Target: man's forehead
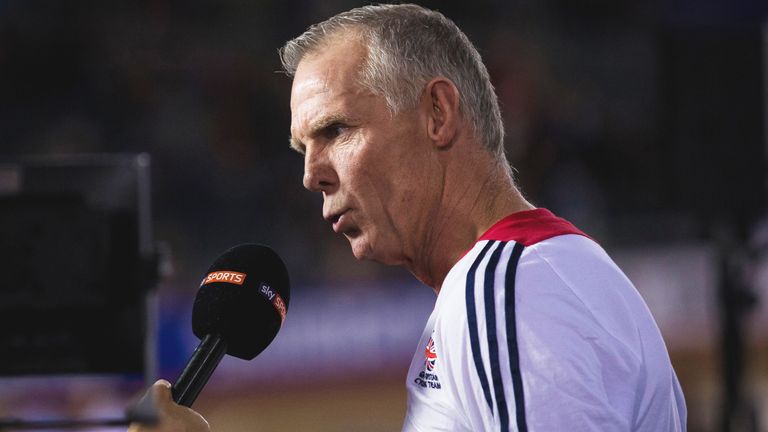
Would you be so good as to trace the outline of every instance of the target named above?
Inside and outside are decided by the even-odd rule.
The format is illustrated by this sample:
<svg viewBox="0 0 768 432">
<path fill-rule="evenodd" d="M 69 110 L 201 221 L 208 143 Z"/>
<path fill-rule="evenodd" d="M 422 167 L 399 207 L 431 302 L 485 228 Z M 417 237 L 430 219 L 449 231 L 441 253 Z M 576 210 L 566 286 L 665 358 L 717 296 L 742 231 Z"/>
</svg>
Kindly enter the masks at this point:
<svg viewBox="0 0 768 432">
<path fill-rule="evenodd" d="M 306 134 L 310 134 L 333 123 L 347 123 L 362 114 L 356 105 L 366 96 L 353 89 L 331 89 L 321 83 L 311 83 L 299 93 L 298 102 L 294 103 L 292 98 L 291 111 L 291 134 L 294 140 L 299 139 Z"/>
<path fill-rule="evenodd" d="M 350 53 L 348 49 L 348 44 L 343 43 L 303 59 L 300 63 L 293 80 L 291 95 L 292 131 L 295 135 L 298 129 L 305 129 L 308 124 L 316 122 L 320 117 L 339 116 L 353 109 L 352 105 L 368 91 L 362 88 L 358 81 L 358 75 L 363 57 L 360 52 Z"/>
<path fill-rule="evenodd" d="M 343 108 L 351 102 L 353 98 L 347 97 L 355 91 L 339 82 L 340 80 L 328 75 L 313 75 L 301 80 L 298 76 L 294 82 L 291 98 L 291 105 L 292 121 L 303 123 L 330 111 L 336 111 Z"/>
<path fill-rule="evenodd" d="M 314 51 L 306 54 L 298 64 L 294 77 L 292 88 L 292 103 L 306 92 L 315 93 L 343 90 L 356 84 L 366 52 L 360 41 L 334 38 L 330 41 L 324 43 Z"/>
<path fill-rule="evenodd" d="M 324 94 L 328 95 L 332 90 L 331 86 L 333 86 L 331 70 L 324 71 L 318 70 L 311 74 L 305 73 L 296 75 L 293 82 L 291 92 L 291 107 L 292 111 L 296 110 L 299 104 L 309 98 Z"/>
</svg>

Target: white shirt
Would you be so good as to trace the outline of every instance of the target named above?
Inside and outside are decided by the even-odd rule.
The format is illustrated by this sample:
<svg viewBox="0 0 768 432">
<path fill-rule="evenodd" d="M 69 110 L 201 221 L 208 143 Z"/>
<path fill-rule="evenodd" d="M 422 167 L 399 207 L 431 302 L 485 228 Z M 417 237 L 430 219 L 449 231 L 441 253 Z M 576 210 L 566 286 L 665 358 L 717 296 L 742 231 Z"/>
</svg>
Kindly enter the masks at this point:
<svg viewBox="0 0 768 432">
<path fill-rule="evenodd" d="M 686 431 L 686 409 L 683 395 L 658 328 L 638 292 L 600 246 L 564 220 L 541 208 L 512 214 L 489 229 L 447 275 L 412 362 L 407 378 L 408 406 L 403 431 L 520 431 L 542 432 L 561 431 L 632 431 L 653 432 Z"/>
</svg>

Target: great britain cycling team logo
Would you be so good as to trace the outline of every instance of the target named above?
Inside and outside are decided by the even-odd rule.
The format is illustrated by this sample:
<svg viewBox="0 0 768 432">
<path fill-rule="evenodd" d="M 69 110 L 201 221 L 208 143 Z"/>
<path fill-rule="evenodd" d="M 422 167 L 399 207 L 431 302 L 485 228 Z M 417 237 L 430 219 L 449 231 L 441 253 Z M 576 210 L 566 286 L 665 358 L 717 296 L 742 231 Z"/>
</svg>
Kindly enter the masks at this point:
<svg viewBox="0 0 768 432">
<path fill-rule="evenodd" d="M 430 337 L 429 341 L 425 349 L 425 367 L 427 371 L 432 372 L 435 368 L 437 357 L 434 341 L 432 337 Z"/>
<path fill-rule="evenodd" d="M 436 349 L 433 337 L 430 338 L 425 348 L 425 353 L 424 370 L 420 371 L 418 376 L 414 380 L 415 384 L 423 388 L 438 390 L 442 387 L 438 377 L 435 371 L 437 356 Z"/>
</svg>

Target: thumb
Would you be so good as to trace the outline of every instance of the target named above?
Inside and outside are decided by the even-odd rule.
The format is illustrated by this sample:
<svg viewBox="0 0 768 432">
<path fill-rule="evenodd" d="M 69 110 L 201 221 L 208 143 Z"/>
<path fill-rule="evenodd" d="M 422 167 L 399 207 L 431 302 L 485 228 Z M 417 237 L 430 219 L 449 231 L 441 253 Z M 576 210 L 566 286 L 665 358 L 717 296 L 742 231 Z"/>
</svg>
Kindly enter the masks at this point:
<svg viewBox="0 0 768 432">
<path fill-rule="evenodd" d="M 169 404 L 173 403 L 172 396 L 171 385 L 167 380 L 161 379 L 156 381 L 151 388 L 151 396 L 155 401 L 158 405 L 165 406 Z"/>
<path fill-rule="evenodd" d="M 136 425 L 132 425 L 127 432 L 147 432 L 151 431 L 164 432 L 186 431 L 187 432 L 209 432 L 210 428 L 206 420 L 198 413 L 189 408 L 177 404 L 173 401 L 171 388 L 171 384 L 165 380 L 159 380 L 152 385 L 145 397 L 149 398 L 159 415 L 160 422 L 156 427 L 141 428 Z"/>
<path fill-rule="evenodd" d="M 134 422 L 141 423 L 147 425 L 155 425 L 159 420 L 160 412 L 167 409 L 172 399 L 170 384 L 164 380 L 159 380 L 151 386 L 137 402 L 126 410 L 126 415 Z"/>
</svg>

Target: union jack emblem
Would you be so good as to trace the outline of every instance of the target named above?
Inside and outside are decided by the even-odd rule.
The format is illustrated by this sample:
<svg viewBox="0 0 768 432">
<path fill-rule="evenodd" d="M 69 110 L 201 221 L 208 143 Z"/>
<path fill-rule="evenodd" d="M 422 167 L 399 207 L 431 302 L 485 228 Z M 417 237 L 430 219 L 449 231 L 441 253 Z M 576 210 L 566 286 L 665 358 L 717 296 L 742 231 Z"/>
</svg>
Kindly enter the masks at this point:
<svg viewBox="0 0 768 432">
<path fill-rule="evenodd" d="M 435 367 L 437 356 L 433 338 L 431 336 L 425 350 L 425 364 L 426 370 L 431 372 Z"/>
</svg>

